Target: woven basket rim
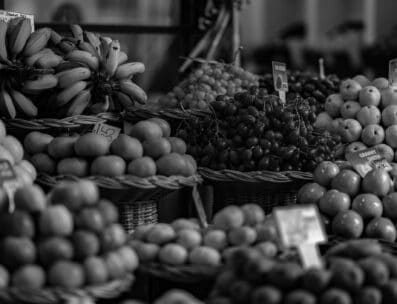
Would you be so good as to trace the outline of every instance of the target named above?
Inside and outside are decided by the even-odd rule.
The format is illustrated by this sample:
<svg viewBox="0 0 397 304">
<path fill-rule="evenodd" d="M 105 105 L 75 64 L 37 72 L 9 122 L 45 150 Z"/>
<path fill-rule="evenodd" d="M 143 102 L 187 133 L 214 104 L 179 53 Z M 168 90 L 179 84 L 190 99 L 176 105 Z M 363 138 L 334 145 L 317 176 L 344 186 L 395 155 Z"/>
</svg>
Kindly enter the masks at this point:
<svg viewBox="0 0 397 304">
<path fill-rule="evenodd" d="M 124 118 L 128 120 L 133 120 L 134 118 L 138 118 L 142 119 L 145 118 L 162 117 L 170 119 L 174 119 L 181 120 L 186 119 L 190 117 L 204 117 L 212 114 L 209 110 L 195 109 L 171 108 L 166 108 L 158 107 L 150 105 L 144 106 L 131 106 L 127 108 L 124 114 Z"/>
</svg>

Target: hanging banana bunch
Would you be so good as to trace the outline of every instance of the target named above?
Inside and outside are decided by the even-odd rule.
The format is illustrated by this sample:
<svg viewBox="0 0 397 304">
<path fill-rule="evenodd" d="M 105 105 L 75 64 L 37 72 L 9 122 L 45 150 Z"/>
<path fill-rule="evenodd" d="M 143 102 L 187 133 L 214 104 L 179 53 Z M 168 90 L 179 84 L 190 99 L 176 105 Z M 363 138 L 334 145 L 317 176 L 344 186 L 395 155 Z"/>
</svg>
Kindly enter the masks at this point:
<svg viewBox="0 0 397 304">
<path fill-rule="evenodd" d="M 57 55 L 48 47 L 48 43 L 51 36 L 52 30 L 48 28 L 42 28 L 32 33 L 31 23 L 29 19 L 22 17 L 18 17 L 7 22 L 0 19 L 0 113 L 3 117 L 14 118 L 17 116 L 36 117 L 38 113 L 37 107 L 33 101 L 34 96 L 57 86 L 58 80 L 54 73 L 54 68 L 60 64 L 63 60 L 62 56 Z"/>
<path fill-rule="evenodd" d="M 133 75 L 145 72 L 145 67 L 143 63 L 139 62 L 129 62 L 126 53 L 120 50 L 120 42 L 107 37 L 103 37 L 88 31 L 83 31 L 79 25 L 71 25 L 71 31 L 74 37 L 63 37 L 54 32 L 51 37 L 52 42 L 63 52 L 65 61 L 57 66 L 58 87 L 59 89 L 54 100 L 56 107 L 63 110 L 67 116 L 79 115 L 86 111 L 96 114 L 102 112 L 129 107 L 136 102 L 143 104 L 147 99 L 146 93 L 132 81 Z"/>
</svg>

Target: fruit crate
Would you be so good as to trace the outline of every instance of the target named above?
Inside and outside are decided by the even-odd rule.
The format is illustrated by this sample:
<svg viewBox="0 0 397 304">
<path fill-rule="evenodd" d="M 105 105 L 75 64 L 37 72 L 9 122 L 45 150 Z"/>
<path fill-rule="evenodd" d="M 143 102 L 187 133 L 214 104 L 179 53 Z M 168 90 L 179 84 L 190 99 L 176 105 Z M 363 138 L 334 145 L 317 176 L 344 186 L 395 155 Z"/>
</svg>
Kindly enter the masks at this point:
<svg viewBox="0 0 397 304">
<path fill-rule="evenodd" d="M 158 210 L 159 200 L 168 194 L 184 188 L 193 188 L 202 182 L 201 176 L 196 174 L 189 177 L 175 176 L 166 177 L 164 176 L 155 176 L 147 178 L 142 178 L 130 175 L 127 175 L 113 178 L 98 176 L 91 176 L 87 178 L 95 182 L 101 190 L 102 197 L 106 198 L 118 205 L 120 216 L 120 221 L 127 232 L 132 232 L 136 226 L 158 222 Z M 79 178 L 75 176 L 50 176 L 46 174 L 39 174 L 37 182 L 45 187 L 53 187 L 58 183 L 62 181 L 69 181 L 78 180 Z"/>
<path fill-rule="evenodd" d="M 313 177 L 311 173 L 296 171 L 275 172 L 269 171 L 260 171 L 242 172 L 228 169 L 217 171 L 206 168 L 199 168 L 199 174 L 203 177 L 205 184 L 213 186 L 213 200 L 212 215 L 219 210 L 228 205 L 258 204 L 263 208 L 266 214 L 271 212 L 274 207 L 291 205 L 296 203 L 297 195 L 298 190 L 302 185 L 311 181 Z M 211 202 L 206 202 L 206 204 L 211 204 Z"/>
</svg>

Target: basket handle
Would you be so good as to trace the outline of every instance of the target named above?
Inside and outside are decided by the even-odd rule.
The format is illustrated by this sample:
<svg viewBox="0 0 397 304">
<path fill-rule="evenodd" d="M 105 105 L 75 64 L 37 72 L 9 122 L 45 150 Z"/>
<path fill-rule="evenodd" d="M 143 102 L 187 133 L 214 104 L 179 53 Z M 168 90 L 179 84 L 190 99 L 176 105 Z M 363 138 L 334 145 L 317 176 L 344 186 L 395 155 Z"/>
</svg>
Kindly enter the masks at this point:
<svg viewBox="0 0 397 304">
<path fill-rule="evenodd" d="M 198 219 L 201 227 L 205 229 L 208 227 L 208 223 L 206 213 L 202 202 L 201 197 L 199 193 L 197 185 L 194 185 L 192 189 L 192 196 L 194 205 L 198 215 Z"/>
</svg>

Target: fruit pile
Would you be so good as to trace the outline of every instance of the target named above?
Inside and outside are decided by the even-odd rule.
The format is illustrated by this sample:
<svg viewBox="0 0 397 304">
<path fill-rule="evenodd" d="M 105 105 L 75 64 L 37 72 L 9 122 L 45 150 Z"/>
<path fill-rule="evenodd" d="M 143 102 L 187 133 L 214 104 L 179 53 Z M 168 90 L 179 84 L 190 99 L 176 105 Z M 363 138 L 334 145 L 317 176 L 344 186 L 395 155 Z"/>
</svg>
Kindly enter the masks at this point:
<svg viewBox="0 0 397 304">
<path fill-rule="evenodd" d="M 326 161 L 319 164 L 314 172 L 314 182 L 305 185 L 298 191 L 298 202 L 305 204 L 316 204 L 323 216 L 327 227 L 330 233 L 347 238 L 358 238 L 362 236 L 394 242 L 397 236 L 395 222 L 397 219 L 397 189 L 389 173 L 383 169 L 375 169 L 366 174 L 363 179 L 354 171 L 350 169 L 341 169 L 334 163 Z"/>
<path fill-rule="evenodd" d="M 262 209 L 258 205 L 248 204 L 241 207 L 231 205 L 218 212 L 213 219 L 213 227 L 207 230 L 201 230 L 196 219 L 178 219 L 169 225 L 161 223 L 153 225 L 139 226 L 133 234 L 130 244 L 137 254 L 142 263 L 155 262 L 171 265 L 182 265 L 186 264 L 212 266 L 219 266 L 225 258 L 238 248 L 242 246 L 251 246 L 264 257 L 272 258 L 278 253 L 277 240 L 277 233 L 275 225 L 271 218 L 266 218 Z"/>
<path fill-rule="evenodd" d="M 320 161 L 333 159 L 335 155 L 334 150 L 340 142 L 337 136 L 333 137 L 327 132 L 322 133 L 314 132 L 313 124 L 316 120 L 316 116 L 307 100 L 299 98 L 285 106 L 280 101 L 276 96 L 266 95 L 265 90 L 252 86 L 249 91 L 237 92 L 232 99 L 226 96 L 218 96 L 216 101 L 210 102 L 216 117 L 210 116 L 203 119 L 191 119 L 178 130 L 177 135 L 186 141 L 188 145 L 188 150 L 202 167 L 208 167 L 215 170 L 230 169 L 241 171 L 269 170 L 274 171 L 286 171 L 290 170 L 305 171 L 312 171 Z"/>
<path fill-rule="evenodd" d="M 190 176 L 196 172 L 196 162 L 190 155 L 186 154 L 186 143 L 178 137 L 170 137 L 170 126 L 166 121 L 156 118 L 147 120 L 136 123 L 128 134 L 121 134 L 111 143 L 107 137 L 93 133 L 87 133 L 81 136 L 77 134 L 56 137 L 36 131 L 29 133 L 24 140 L 25 151 L 30 155 L 31 161 L 38 171 L 52 175 L 73 175 L 79 177 L 89 176 L 87 175 L 114 177 L 129 174 L 143 178 L 158 175 L 169 176 L 173 175 Z"/>
<path fill-rule="evenodd" d="M 208 109 L 208 105 L 215 100 L 218 95 L 223 95 L 231 97 L 236 93 L 248 88 L 254 85 L 258 85 L 258 81 L 255 75 L 236 66 L 217 62 L 204 63 L 200 68 L 194 71 L 183 81 L 175 87 L 166 95 L 159 99 L 159 105 L 163 107 L 172 107 L 170 108 L 182 107 L 186 109 Z"/>
<path fill-rule="evenodd" d="M 377 304 L 391 304 L 397 302 L 397 261 L 396 257 L 383 252 L 379 245 L 369 241 L 362 240 L 351 243 L 343 244 L 343 248 L 334 248 L 332 255 L 329 255 L 325 269 L 315 268 L 303 270 L 300 265 L 294 262 L 279 262 L 261 257 L 251 249 L 243 248 L 233 253 L 228 261 L 225 270 L 218 275 L 213 291 L 207 303 L 213 304 L 224 303 L 247 303 L 258 304 L 265 303 L 280 304 L 295 304 L 299 303 L 312 304 L 320 303 L 325 304 L 362 304 L 366 303 Z"/>
<path fill-rule="evenodd" d="M 117 223 L 118 217 L 118 212 L 116 208 L 111 202 L 100 199 L 98 187 L 90 181 L 82 180 L 76 183 L 64 183 L 57 186 L 47 196 L 39 186 L 35 185 L 25 186 L 16 190 L 14 198 L 15 210 L 12 214 L 2 208 L 0 215 L 2 226 L 0 235 L 1 239 L 0 270 L 0 289 L 9 286 L 24 289 L 40 289 L 46 286 L 60 287 L 70 289 L 79 288 L 89 285 L 99 285 L 115 279 L 123 278 L 138 267 L 138 259 L 136 253 L 126 244 L 127 236 L 121 225 Z"/>
<path fill-rule="evenodd" d="M 386 159 L 390 162 L 394 159 L 394 152 L 397 147 L 397 89 L 390 87 L 387 79 L 383 78 L 377 78 L 371 82 L 363 76 L 359 75 L 351 79 L 344 80 L 341 84 L 339 93 L 328 96 L 325 105 L 325 112 L 319 114 L 316 123 L 317 127 L 340 135 L 344 143 L 348 144 L 345 150 L 345 154 L 356 151 L 375 146 Z"/>
</svg>

